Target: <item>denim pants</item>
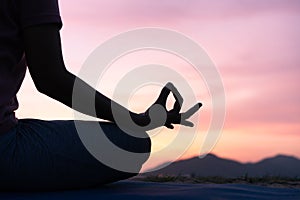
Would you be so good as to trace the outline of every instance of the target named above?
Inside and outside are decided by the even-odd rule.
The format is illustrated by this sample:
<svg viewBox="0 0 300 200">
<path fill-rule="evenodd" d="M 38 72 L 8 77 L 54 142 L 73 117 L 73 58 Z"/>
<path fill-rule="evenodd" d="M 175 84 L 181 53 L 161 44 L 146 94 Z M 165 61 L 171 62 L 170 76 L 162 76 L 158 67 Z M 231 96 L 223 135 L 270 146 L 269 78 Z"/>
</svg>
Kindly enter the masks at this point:
<svg viewBox="0 0 300 200">
<path fill-rule="evenodd" d="M 131 177 L 137 174 L 132 172 L 122 172 L 105 165 L 92 156 L 84 146 L 76 130 L 75 123 L 71 120 L 65 121 L 61 120 L 53 121 L 46 121 L 34 119 L 20 119 L 17 125 L 7 133 L 0 134 L 0 190 L 27 191 L 46 191 L 85 188 L 113 182 Z M 148 156 L 136 162 L 141 169 L 143 163 L 148 159 L 151 149 L 151 142 L 149 137 L 143 138 L 134 137 L 125 133 L 113 123 L 103 122 L 81 121 L 75 121 L 88 126 L 99 122 L 106 136 L 115 144 L 119 147 L 132 152 L 143 153 Z M 101 140 L 98 144 L 101 145 Z M 109 150 L 106 151 L 109 155 Z"/>
</svg>

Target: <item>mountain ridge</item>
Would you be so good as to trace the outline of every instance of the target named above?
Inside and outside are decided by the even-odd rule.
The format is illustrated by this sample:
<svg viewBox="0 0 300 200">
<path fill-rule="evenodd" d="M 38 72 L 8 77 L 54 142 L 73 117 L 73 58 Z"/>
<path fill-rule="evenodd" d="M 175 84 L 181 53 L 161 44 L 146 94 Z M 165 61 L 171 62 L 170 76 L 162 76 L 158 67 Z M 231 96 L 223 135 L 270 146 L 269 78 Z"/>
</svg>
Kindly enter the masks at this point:
<svg viewBox="0 0 300 200">
<path fill-rule="evenodd" d="M 256 162 L 252 162 L 244 163 L 237 161 L 229 159 L 219 157 L 213 154 L 208 154 L 203 158 L 193 157 L 188 159 L 176 161 L 165 167 L 156 171 L 151 171 L 144 174 L 147 175 L 157 175 L 161 174 L 166 175 L 178 175 L 213 176 L 220 176 L 224 177 L 233 178 L 244 176 L 260 177 L 265 176 L 297 177 L 300 177 L 300 160 L 294 156 L 279 154 L 272 157 L 268 157 Z M 168 163 L 161 164 L 159 167 L 166 165 Z M 157 169 L 157 167 L 153 169 Z"/>
</svg>

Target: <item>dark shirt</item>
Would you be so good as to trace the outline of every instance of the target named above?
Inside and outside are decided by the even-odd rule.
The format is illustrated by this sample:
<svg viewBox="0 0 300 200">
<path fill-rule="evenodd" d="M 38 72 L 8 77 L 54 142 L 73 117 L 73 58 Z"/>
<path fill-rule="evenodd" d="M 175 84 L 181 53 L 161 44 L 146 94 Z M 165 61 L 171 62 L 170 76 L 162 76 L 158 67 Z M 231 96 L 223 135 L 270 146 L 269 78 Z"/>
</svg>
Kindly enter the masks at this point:
<svg viewBox="0 0 300 200">
<path fill-rule="evenodd" d="M 24 53 L 24 42 L 22 36 L 22 30 L 25 28 L 30 26 L 48 23 L 58 23 L 62 26 L 57 0 L 1 0 L 0 3 L 0 133 L 6 132 L 18 123 L 14 112 L 18 107 L 18 103 L 16 95 L 24 78 L 26 70 L 26 65 Z"/>
</svg>

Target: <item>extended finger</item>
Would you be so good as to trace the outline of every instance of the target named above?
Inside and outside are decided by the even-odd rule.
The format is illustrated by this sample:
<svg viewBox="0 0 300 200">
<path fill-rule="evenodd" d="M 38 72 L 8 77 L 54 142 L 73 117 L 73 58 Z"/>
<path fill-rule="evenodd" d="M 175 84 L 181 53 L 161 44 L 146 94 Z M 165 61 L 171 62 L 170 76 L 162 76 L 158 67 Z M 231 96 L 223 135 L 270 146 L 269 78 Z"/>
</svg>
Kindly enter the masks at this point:
<svg viewBox="0 0 300 200">
<path fill-rule="evenodd" d="M 182 113 L 182 118 L 184 119 L 188 119 L 190 117 L 199 110 L 202 105 L 202 103 L 198 103 L 192 107 L 184 113 Z"/>
<path fill-rule="evenodd" d="M 184 120 L 184 121 L 181 122 L 181 126 L 182 125 L 190 127 L 193 127 L 194 125 L 192 122 Z"/>
<path fill-rule="evenodd" d="M 171 124 L 166 124 L 165 126 L 170 129 L 174 129 L 174 126 Z"/>
</svg>

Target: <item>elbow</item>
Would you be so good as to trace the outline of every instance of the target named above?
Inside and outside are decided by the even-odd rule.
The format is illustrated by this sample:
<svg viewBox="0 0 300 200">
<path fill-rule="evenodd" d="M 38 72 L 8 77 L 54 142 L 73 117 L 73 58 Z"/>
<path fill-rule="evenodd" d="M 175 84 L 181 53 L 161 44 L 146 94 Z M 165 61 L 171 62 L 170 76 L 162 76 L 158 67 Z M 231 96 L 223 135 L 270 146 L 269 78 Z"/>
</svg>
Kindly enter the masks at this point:
<svg viewBox="0 0 300 200">
<path fill-rule="evenodd" d="M 36 89 L 41 93 L 46 95 L 50 95 L 48 94 L 52 92 L 50 92 L 51 90 L 50 86 L 49 88 L 49 83 L 48 83 L 44 81 L 37 81 L 39 82 L 34 82 Z"/>
<path fill-rule="evenodd" d="M 36 88 L 39 92 L 46 95 L 50 97 L 52 97 L 56 90 L 60 89 L 62 87 L 63 83 L 63 81 L 65 78 L 63 73 L 51 73 L 47 72 L 49 73 L 41 73 L 37 75 L 33 74 L 32 75 L 33 80 Z"/>
<path fill-rule="evenodd" d="M 48 76 L 40 76 L 36 78 L 33 78 L 34 83 L 36 88 L 39 92 L 48 96 L 52 96 L 53 92 L 54 92 L 55 88 L 59 88 L 60 83 L 60 79 L 55 76 L 53 76 L 49 74 Z"/>
<path fill-rule="evenodd" d="M 39 78 L 34 80 L 34 83 L 37 90 L 41 93 L 49 97 L 59 101 L 64 100 L 62 96 L 71 96 L 72 94 L 73 81 L 71 77 L 65 74 L 57 75 L 58 74 L 52 75 L 49 74 L 48 76 L 39 77 Z"/>
</svg>

